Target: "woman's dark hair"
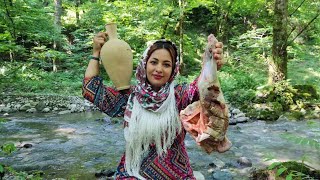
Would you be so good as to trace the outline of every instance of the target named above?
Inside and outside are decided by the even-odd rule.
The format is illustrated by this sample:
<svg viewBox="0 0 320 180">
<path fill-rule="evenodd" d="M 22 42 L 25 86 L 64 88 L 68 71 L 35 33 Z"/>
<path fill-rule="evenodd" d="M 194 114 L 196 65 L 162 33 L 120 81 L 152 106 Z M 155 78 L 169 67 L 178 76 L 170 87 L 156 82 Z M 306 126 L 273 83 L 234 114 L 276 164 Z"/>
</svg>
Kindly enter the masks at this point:
<svg viewBox="0 0 320 180">
<path fill-rule="evenodd" d="M 169 41 L 158 41 L 156 42 L 151 46 L 149 52 L 148 50 L 147 59 L 149 59 L 149 58 L 154 51 L 158 49 L 164 49 L 168 50 L 171 56 L 173 63 L 172 61 L 173 65 L 174 65 L 178 55 L 177 53 L 177 49 L 176 46 Z"/>
</svg>

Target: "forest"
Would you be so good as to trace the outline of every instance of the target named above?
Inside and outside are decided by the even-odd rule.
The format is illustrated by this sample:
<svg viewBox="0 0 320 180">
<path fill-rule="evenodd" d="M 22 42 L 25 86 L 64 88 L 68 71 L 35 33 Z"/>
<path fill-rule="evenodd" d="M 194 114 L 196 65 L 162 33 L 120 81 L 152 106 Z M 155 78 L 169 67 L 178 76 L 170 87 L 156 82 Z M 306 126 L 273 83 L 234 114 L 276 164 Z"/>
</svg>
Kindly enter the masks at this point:
<svg viewBox="0 0 320 180">
<path fill-rule="evenodd" d="M 105 24 L 113 22 L 117 24 L 119 38 L 127 42 L 133 50 L 134 70 L 137 65 L 148 42 L 157 39 L 167 39 L 175 42 L 179 50 L 181 67 L 178 81 L 190 83 L 201 73 L 201 57 L 204 50 L 208 35 L 212 33 L 223 43 L 223 56 L 224 64 L 218 73 L 225 99 L 229 105 L 244 112 L 250 119 L 274 122 L 280 119 L 295 121 L 305 121 L 313 120 L 308 124 L 313 128 L 319 128 L 320 111 L 320 1 L 316 0 L 174 0 L 29 0 L 0 0 L 0 128 L 6 121 L 6 116 L 16 112 L 5 99 L 20 97 L 33 97 L 40 96 L 46 99 L 57 96 L 64 98 L 75 97 L 82 98 L 82 83 L 84 74 L 92 54 L 92 40 L 94 35 L 105 30 Z M 318 130 L 314 137 L 288 137 L 296 141 L 301 140 L 299 146 L 309 145 L 313 148 L 312 152 L 319 153 L 320 145 L 320 135 Z M 0 139 L 0 180 L 8 169 L 1 161 L 1 156 L 8 156 L 15 147 L 11 144 L 5 144 L 4 139 Z M 289 171 L 288 167 L 280 163 L 272 165 L 269 169 L 278 168 L 277 175 L 282 175 L 288 179 L 295 179 L 296 171 Z M 105 84 L 113 85 L 102 66 L 101 65 L 101 72 Z M 24 177 L 28 176 L 19 174 Z"/>
</svg>

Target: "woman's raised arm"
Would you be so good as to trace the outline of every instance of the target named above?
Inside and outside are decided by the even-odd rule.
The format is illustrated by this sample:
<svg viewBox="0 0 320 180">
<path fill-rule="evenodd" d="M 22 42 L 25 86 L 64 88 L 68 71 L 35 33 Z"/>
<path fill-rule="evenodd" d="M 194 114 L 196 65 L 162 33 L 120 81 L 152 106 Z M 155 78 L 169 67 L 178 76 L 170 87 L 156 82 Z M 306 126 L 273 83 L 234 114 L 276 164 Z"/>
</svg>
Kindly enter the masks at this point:
<svg viewBox="0 0 320 180">
<path fill-rule="evenodd" d="M 94 36 L 93 41 L 93 53 L 92 55 L 85 73 L 85 78 L 91 78 L 95 76 L 99 75 L 99 64 L 100 52 L 103 45 L 106 41 L 107 37 L 108 36 L 106 32 L 100 32 Z"/>
</svg>

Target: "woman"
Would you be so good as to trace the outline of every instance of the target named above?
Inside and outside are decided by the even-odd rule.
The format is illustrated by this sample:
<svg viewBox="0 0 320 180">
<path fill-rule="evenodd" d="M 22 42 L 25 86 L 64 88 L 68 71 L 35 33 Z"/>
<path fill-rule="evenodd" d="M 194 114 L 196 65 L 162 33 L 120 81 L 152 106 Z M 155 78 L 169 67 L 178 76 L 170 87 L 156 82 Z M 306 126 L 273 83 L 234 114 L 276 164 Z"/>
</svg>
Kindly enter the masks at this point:
<svg viewBox="0 0 320 180">
<path fill-rule="evenodd" d="M 110 116 L 124 116 L 124 134 L 126 142 L 126 148 L 125 153 L 122 157 L 116 173 L 116 179 L 195 179 L 189 161 L 184 142 L 186 133 L 179 118 L 179 112 L 193 102 L 199 100 L 199 94 L 197 84 L 197 79 L 189 85 L 176 85 L 174 81 L 179 69 L 179 59 L 176 46 L 172 42 L 165 40 L 158 40 L 146 49 L 136 71 L 137 85 L 127 90 L 118 91 L 110 87 L 106 87 L 102 84 L 102 80 L 99 76 L 99 62 L 94 58 L 90 60 L 83 83 L 83 96 L 88 100 L 92 102 L 104 112 Z M 101 48 L 107 37 L 107 33 L 98 33 L 93 40 L 93 57 L 99 57 Z M 222 43 L 217 43 L 216 48 L 213 53 L 218 65 L 222 65 Z"/>
</svg>

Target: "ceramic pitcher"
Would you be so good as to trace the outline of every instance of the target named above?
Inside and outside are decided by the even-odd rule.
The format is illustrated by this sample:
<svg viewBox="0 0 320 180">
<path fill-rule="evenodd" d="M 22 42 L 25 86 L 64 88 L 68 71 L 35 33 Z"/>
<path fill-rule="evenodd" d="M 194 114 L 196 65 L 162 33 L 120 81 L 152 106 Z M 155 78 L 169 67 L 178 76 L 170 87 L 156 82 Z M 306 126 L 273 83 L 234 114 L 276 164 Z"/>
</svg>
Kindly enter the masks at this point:
<svg viewBox="0 0 320 180">
<path fill-rule="evenodd" d="M 130 88 L 130 82 L 133 70 L 133 56 L 132 51 L 128 43 L 122 40 L 117 38 L 117 25 L 114 23 L 110 23 L 106 25 L 106 30 L 108 34 L 108 40 L 102 47 L 100 55 L 102 63 L 108 75 L 115 86 L 118 90 L 122 90 Z"/>
</svg>

